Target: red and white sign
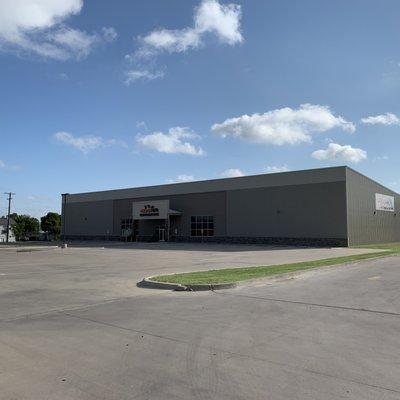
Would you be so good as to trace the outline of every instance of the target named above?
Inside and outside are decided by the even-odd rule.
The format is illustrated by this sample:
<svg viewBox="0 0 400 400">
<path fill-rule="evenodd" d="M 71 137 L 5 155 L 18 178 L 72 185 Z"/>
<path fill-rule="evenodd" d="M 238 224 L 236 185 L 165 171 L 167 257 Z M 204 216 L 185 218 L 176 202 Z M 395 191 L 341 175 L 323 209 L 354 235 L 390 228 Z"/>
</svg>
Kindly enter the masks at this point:
<svg viewBox="0 0 400 400">
<path fill-rule="evenodd" d="M 160 219 L 167 219 L 169 210 L 169 200 L 159 200 L 157 201 L 149 201 L 133 202 L 133 219 L 137 220 Z"/>
</svg>

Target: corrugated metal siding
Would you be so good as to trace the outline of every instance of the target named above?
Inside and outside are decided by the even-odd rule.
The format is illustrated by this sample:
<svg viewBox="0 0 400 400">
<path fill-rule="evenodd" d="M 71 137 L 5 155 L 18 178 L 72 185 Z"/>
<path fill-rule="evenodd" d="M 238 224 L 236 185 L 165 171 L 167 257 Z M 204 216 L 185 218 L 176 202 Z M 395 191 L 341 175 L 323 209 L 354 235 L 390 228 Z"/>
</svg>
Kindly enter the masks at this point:
<svg viewBox="0 0 400 400">
<path fill-rule="evenodd" d="M 101 201 L 97 202 L 66 203 L 66 235 L 81 235 L 96 236 L 94 235 L 106 236 L 113 235 L 113 201 Z"/>
<path fill-rule="evenodd" d="M 396 193 L 375 182 L 351 169 L 347 169 L 347 203 L 348 221 L 349 245 L 369 244 L 400 241 L 400 196 Z M 395 213 L 383 211 L 375 211 L 375 193 L 379 193 L 395 197 Z"/>
<path fill-rule="evenodd" d="M 268 237 L 309 238 L 347 238 L 346 209 L 346 182 L 334 182 L 306 185 L 286 186 L 234 191 L 227 192 L 227 236 Z"/>
</svg>

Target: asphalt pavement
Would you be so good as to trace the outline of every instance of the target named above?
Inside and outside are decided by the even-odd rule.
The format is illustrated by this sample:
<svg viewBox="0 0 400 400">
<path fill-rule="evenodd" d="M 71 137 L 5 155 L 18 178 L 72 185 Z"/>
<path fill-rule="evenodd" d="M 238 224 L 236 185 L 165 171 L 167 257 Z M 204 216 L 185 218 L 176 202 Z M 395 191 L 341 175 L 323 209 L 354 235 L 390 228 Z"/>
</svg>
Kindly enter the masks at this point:
<svg viewBox="0 0 400 400">
<path fill-rule="evenodd" d="M 174 260 L 179 270 L 185 266 L 181 262 L 188 254 L 175 255 L 182 249 L 86 249 L 45 250 L 28 253 L 0 252 L 0 399 L 5 400 L 174 399 L 325 399 L 400 399 L 400 257 L 395 256 L 348 265 L 305 272 L 291 279 L 259 281 L 236 289 L 216 292 L 171 292 L 135 288 L 136 279 L 146 272 L 171 272 Z M 221 265 L 244 262 L 251 264 L 283 257 L 283 253 L 271 254 L 272 249 L 217 251 L 192 251 L 194 259 L 189 268 L 206 267 L 213 257 Z M 297 257 L 315 256 L 314 249 L 297 249 Z"/>
</svg>

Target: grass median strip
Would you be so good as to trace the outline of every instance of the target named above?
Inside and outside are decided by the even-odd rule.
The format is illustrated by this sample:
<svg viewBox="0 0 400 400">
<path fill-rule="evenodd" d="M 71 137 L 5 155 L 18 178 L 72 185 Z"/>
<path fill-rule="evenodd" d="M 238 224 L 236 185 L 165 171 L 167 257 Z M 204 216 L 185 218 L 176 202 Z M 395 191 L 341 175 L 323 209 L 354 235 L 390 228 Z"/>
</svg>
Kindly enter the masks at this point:
<svg viewBox="0 0 400 400">
<path fill-rule="evenodd" d="M 262 266 L 223 269 L 186 273 L 182 273 L 152 277 L 152 280 L 160 282 L 176 283 L 182 285 L 209 284 L 230 283 L 266 277 L 298 271 L 312 269 L 327 266 L 336 265 L 386 256 L 400 253 L 400 244 L 377 245 L 375 248 L 382 249 L 385 251 L 356 255 L 337 257 L 312 261 L 278 265 Z"/>
</svg>

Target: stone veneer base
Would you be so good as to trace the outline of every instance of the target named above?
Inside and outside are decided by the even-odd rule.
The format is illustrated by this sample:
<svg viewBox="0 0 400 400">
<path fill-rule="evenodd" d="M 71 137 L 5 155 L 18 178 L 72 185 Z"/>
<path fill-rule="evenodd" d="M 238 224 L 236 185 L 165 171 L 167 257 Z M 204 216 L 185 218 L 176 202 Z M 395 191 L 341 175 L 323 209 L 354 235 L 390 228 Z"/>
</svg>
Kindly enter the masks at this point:
<svg viewBox="0 0 400 400">
<path fill-rule="evenodd" d="M 345 238 L 296 238 L 274 237 L 217 237 L 201 237 L 179 236 L 174 236 L 170 238 L 170 242 L 191 243 L 205 243 L 238 244 L 255 244 L 278 245 L 301 246 L 330 247 L 348 247 L 348 240 Z M 76 235 L 68 235 L 66 240 L 91 241 L 125 241 L 120 236 L 106 236 L 96 235 L 92 236 Z M 146 236 L 137 238 L 139 242 L 149 242 L 154 241 L 153 237 L 147 237 Z"/>
<path fill-rule="evenodd" d="M 299 246 L 335 247 L 348 247 L 348 241 L 344 238 L 298 238 L 276 237 L 202 237 L 172 237 L 169 241 L 176 242 L 189 242 L 212 243 L 248 244 L 284 245 Z"/>
</svg>

